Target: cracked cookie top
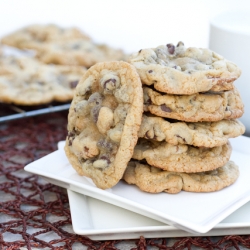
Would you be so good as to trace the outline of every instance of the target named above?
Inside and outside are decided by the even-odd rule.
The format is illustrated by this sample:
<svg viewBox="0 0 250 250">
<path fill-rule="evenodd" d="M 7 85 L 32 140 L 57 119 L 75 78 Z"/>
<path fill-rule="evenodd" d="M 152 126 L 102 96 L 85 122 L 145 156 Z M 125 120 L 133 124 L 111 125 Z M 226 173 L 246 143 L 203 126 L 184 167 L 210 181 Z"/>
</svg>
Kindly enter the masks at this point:
<svg viewBox="0 0 250 250">
<path fill-rule="evenodd" d="M 218 91 L 231 89 L 233 87 L 232 82 L 236 80 L 241 74 L 241 70 L 233 63 L 227 60 L 218 54 L 208 49 L 203 48 L 185 47 L 183 42 L 179 42 L 176 46 L 172 44 L 162 45 L 155 48 L 147 49 L 143 49 L 136 53 L 130 58 L 130 62 L 135 66 L 141 78 L 142 82 L 147 85 L 152 85 L 159 91 L 171 94 L 182 94 L 187 95 L 210 90 Z"/>
<path fill-rule="evenodd" d="M 76 92 L 71 105 L 68 118 L 68 134 L 66 142 L 65 151 L 72 165 L 80 175 L 83 175 L 91 178 L 97 187 L 104 189 L 112 187 L 121 179 L 127 165 L 132 156 L 134 147 L 137 141 L 138 136 L 137 134 L 141 123 L 143 108 L 143 97 L 141 83 L 139 76 L 133 66 L 125 62 L 107 62 L 103 63 L 99 63 L 90 68 L 81 80 L 77 87 Z"/>
</svg>

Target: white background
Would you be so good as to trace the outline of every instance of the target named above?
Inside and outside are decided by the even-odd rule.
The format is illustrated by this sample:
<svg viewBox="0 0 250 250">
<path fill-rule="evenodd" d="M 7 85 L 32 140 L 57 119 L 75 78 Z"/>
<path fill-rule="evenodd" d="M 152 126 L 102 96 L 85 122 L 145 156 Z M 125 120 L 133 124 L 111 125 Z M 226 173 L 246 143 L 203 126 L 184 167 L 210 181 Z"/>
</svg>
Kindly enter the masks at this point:
<svg viewBox="0 0 250 250">
<path fill-rule="evenodd" d="M 250 0 L 142 0 L 38 0 L 0 0 L 0 37 L 18 28 L 34 23 L 55 23 L 64 26 L 78 26 L 87 33 L 97 42 L 109 44 L 116 47 L 122 48 L 127 52 L 132 52 L 137 51 L 142 48 L 155 47 L 161 44 L 171 43 L 176 43 L 181 40 L 187 46 L 208 47 L 209 27 L 209 19 L 221 12 L 229 10 L 248 10 L 250 14 Z"/>
</svg>

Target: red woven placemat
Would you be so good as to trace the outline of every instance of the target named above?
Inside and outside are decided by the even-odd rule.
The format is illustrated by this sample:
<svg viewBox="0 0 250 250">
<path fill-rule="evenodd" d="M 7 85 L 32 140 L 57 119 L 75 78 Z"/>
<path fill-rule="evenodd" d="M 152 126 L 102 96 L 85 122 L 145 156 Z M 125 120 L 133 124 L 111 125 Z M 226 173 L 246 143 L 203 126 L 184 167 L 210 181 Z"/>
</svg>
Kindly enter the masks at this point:
<svg viewBox="0 0 250 250">
<path fill-rule="evenodd" d="M 154 249 L 193 249 L 193 247 L 199 247 L 205 249 L 228 249 L 233 247 L 237 250 L 244 246 L 250 249 L 250 236 L 203 237 L 176 238 L 174 239 L 145 239 L 143 236 L 136 240 L 104 241 L 93 241 L 83 236 L 76 235 L 72 230 L 71 218 L 66 190 L 43 181 L 40 177 L 26 173 L 23 169 L 25 165 L 57 149 L 57 142 L 66 138 L 67 112 L 58 113 L 47 115 L 0 124 L 0 250 L 23 249 L 95 249 L 105 249 L 109 250 L 120 249 L 149 249 L 150 245 Z"/>
</svg>

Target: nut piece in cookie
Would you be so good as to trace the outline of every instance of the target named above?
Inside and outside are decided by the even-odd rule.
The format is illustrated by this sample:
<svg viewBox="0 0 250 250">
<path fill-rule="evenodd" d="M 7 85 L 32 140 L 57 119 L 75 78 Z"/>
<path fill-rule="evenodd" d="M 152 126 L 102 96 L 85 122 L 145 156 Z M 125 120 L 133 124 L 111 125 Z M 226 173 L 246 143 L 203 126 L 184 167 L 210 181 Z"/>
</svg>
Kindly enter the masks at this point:
<svg viewBox="0 0 250 250">
<path fill-rule="evenodd" d="M 188 95 L 201 92 L 207 91 L 211 89 L 214 91 L 228 90 L 233 88 L 232 82 L 236 80 L 241 74 L 241 70 L 234 64 L 209 49 L 195 48 L 194 47 L 186 48 L 182 42 L 179 42 L 176 46 L 172 44 L 162 45 L 155 48 L 147 49 L 143 49 L 136 53 L 130 58 L 130 62 L 135 66 L 139 74 L 143 84 L 152 85 L 159 91 L 171 94 L 184 94 Z"/>
<path fill-rule="evenodd" d="M 231 161 L 227 162 L 224 166 L 218 168 L 212 171 L 196 173 L 182 173 L 165 171 L 145 164 L 141 164 L 137 162 L 131 161 L 128 165 L 128 167 L 125 172 L 123 178 L 128 184 L 133 184 L 139 187 L 143 191 L 151 193 L 167 192 L 173 194 L 180 192 L 182 190 L 192 192 L 208 192 L 217 191 L 222 189 L 234 183 L 237 179 L 239 175 L 238 167 L 235 163 Z"/>
<path fill-rule="evenodd" d="M 138 138 L 138 131 L 141 123 L 143 108 L 143 97 L 141 83 L 139 76 L 133 66 L 125 62 L 107 62 L 96 64 L 87 71 L 77 86 L 75 94 L 70 109 L 68 119 L 68 136 L 66 141 L 65 150 L 67 156 L 70 162 L 79 175 L 83 175 L 91 178 L 97 187 L 104 189 L 114 186 L 121 179 L 131 157 Z"/>
<path fill-rule="evenodd" d="M 221 146 L 216 147 L 212 148 L 199 147 L 195 147 L 188 145 L 183 144 L 181 145 L 173 145 L 166 142 L 160 142 L 151 140 L 139 139 L 134 151 L 132 158 L 140 161 L 145 159 L 149 165 L 165 170 L 170 171 L 191 173 L 192 172 L 200 172 L 209 171 L 217 168 L 222 166 L 229 160 L 232 150 L 229 142 Z"/>
</svg>

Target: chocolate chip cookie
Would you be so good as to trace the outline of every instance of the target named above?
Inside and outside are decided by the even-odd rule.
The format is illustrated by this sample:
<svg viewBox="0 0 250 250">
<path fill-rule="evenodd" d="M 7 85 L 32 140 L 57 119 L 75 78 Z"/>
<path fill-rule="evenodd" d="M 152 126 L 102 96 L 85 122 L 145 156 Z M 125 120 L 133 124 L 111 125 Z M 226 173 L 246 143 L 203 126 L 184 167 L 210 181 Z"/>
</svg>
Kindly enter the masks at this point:
<svg viewBox="0 0 250 250">
<path fill-rule="evenodd" d="M 184 144 L 180 145 L 173 145 L 166 142 L 161 142 L 150 140 L 143 139 L 139 139 L 137 144 L 134 149 L 134 152 L 132 158 L 140 161 L 145 160 L 152 166 L 160 168 L 164 170 L 170 171 L 191 173 L 192 172 L 200 172 L 209 171 L 225 165 L 227 161 L 229 161 L 232 150 L 229 142 L 221 146 L 210 148 L 200 147 L 196 147 Z"/>
<path fill-rule="evenodd" d="M 144 114 L 143 117 L 138 136 L 143 138 L 148 139 L 159 141 L 165 141 L 173 145 L 184 144 L 192 145 L 198 147 L 206 147 L 210 148 L 223 145 L 227 143 L 228 138 L 233 138 L 242 135 L 245 131 L 245 127 L 240 121 L 236 120 L 223 120 L 215 122 L 203 122 L 189 123 L 176 121 L 164 119 L 160 117 L 149 115 L 151 114 Z"/>
<path fill-rule="evenodd" d="M 129 163 L 128 167 L 125 172 L 123 178 L 128 184 L 133 184 L 139 187 L 143 191 L 151 193 L 167 192 L 172 194 L 180 192 L 182 190 L 192 192 L 208 192 L 217 191 L 222 189 L 234 183 L 238 179 L 239 173 L 238 166 L 234 162 L 230 161 L 223 166 L 212 171 L 197 173 L 182 173 L 165 171 L 145 164 L 141 164 L 138 162 L 133 162 L 133 161 Z"/>
<path fill-rule="evenodd" d="M 170 94 L 189 95 L 210 90 L 217 91 L 228 90 L 234 87 L 232 83 L 241 75 L 241 70 L 233 63 L 214 52 L 208 49 L 190 47 L 187 49 L 181 41 L 176 46 L 172 44 L 162 45 L 155 48 L 147 49 L 143 49 L 136 53 L 130 58 L 130 62 L 135 66 L 139 74 L 143 84 L 149 85 L 153 85 L 156 90 Z"/>
<path fill-rule="evenodd" d="M 223 92 L 213 92 L 199 93 L 191 95 L 171 95 L 158 92 L 148 87 L 143 87 L 144 97 L 144 109 L 149 111 L 153 114 L 163 117 L 175 119 L 188 122 L 211 121 L 218 121 L 224 119 L 234 119 L 238 118 L 242 116 L 244 111 L 244 106 L 241 99 L 240 95 L 236 88 L 232 90 Z"/>
<path fill-rule="evenodd" d="M 141 123 L 143 108 L 143 96 L 140 78 L 134 67 L 126 62 L 106 62 L 96 64 L 89 69 L 83 77 L 77 87 L 76 92 L 71 105 L 68 118 L 68 135 L 66 140 L 65 151 L 70 162 L 79 175 L 83 175 L 91 178 L 97 187 L 104 189 L 114 186 L 121 179 L 131 157 L 138 138 L 138 131 Z"/>
</svg>

